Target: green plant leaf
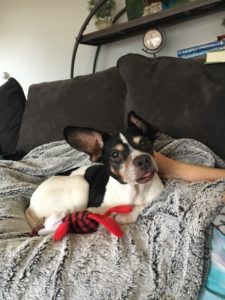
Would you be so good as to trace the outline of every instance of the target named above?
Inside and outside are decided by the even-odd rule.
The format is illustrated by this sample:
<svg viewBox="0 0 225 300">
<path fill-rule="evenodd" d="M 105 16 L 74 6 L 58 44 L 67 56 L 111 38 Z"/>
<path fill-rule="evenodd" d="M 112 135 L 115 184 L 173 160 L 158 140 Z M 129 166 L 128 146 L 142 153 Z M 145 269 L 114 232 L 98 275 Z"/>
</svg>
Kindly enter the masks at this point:
<svg viewBox="0 0 225 300">
<path fill-rule="evenodd" d="M 102 18 L 113 15 L 112 14 L 112 10 L 115 8 L 116 2 L 115 0 L 107 0 L 106 3 L 105 3 L 99 8 L 95 14 L 95 17 L 98 18 Z M 98 5 L 101 0 L 88 0 L 88 8 L 90 12 Z"/>
</svg>

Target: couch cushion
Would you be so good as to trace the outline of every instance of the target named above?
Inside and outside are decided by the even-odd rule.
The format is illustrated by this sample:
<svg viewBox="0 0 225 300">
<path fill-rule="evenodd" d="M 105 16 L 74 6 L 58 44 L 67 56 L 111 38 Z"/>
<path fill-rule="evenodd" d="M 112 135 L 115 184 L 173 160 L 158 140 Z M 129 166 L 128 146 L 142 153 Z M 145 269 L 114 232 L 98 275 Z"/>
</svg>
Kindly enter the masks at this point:
<svg viewBox="0 0 225 300">
<path fill-rule="evenodd" d="M 119 74 L 117 69 L 114 67 L 104 71 L 93 74 L 78 77 L 71 79 L 32 85 L 29 90 L 28 94 L 28 98 L 24 114 L 17 148 L 18 150 L 27 152 L 37 146 L 46 143 L 63 139 L 63 127 L 70 125 L 89 127 L 108 132 L 113 132 L 119 130 L 123 125 L 124 103 L 126 92 L 124 83 Z"/>
<path fill-rule="evenodd" d="M 202 61 L 196 60 L 188 60 L 169 57 L 161 57 L 154 59 L 135 54 L 129 54 L 119 59 L 118 64 L 119 71 L 127 86 L 127 103 L 126 108 L 127 112 L 133 110 L 141 116 L 159 128 L 163 132 L 176 138 L 180 138 L 184 137 L 197 139 L 207 145 L 223 158 L 225 158 L 225 64 L 217 64 L 205 65 Z"/>
<path fill-rule="evenodd" d="M 21 122 L 25 105 L 26 99 L 22 88 L 18 82 L 14 78 L 10 78 L 7 82 L 0 86 L 0 154 L 8 155 L 12 153 L 16 150 L 16 146 L 18 138 Z"/>
</svg>

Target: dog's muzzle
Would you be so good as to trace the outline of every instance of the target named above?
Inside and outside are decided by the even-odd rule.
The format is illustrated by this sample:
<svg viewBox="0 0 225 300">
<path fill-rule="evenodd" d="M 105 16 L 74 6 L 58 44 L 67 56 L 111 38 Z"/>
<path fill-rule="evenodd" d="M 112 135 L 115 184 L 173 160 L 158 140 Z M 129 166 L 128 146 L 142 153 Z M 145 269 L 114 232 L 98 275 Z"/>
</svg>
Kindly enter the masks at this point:
<svg viewBox="0 0 225 300">
<path fill-rule="evenodd" d="M 156 171 L 153 163 L 152 162 L 151 157 L 147 155 L 138 155 L 133 161 L 133 163 L 136 168 L 136 182 L 140 184 L 143 184 L 149 182 L 153 178 Z"/>
</svg>

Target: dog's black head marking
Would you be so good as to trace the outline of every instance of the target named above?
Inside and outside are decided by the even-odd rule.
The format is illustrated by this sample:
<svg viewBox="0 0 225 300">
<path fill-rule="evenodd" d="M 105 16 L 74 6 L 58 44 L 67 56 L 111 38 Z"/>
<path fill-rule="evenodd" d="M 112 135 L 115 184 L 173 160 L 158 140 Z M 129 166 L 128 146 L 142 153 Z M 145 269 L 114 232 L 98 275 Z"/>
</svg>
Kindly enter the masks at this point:
<svg viewBox="0 0 225 300">
<path fill-rule="evenodd" d="M 70 145 L 78 150 L 89 154 L 90 158 L 93 162 L 100 161 L 104 164 L 112 176 L 122 183 L 129 183 L 134 182 L 141 183 L 145 183 L 149 181 L 157 170 L 157 167 L 153 157 L 153 142 L 159 132 L 155 127 L 149 124 L 138 116 L 132 111 L 128 116 L 128 128 L 116 134 L 111 135 L 109 134 L 88 128 L 68 127 L 64 128 L 64 137 Z"/>
</svg>

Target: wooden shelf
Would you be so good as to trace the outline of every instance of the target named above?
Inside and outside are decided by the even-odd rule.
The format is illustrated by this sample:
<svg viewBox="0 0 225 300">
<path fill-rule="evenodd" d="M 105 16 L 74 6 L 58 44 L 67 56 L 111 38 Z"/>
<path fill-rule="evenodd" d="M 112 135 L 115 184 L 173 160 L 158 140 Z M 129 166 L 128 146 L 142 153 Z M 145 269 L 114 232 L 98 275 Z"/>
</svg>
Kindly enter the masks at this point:
<svg viewBox="0 0 225 300">
<path fill-rule="evenodd" d="M 140 34 L 144 32 L 148 29 L 152 27 L 159 26 L 166 26 L 178 23 L 207 14 L 213 13 L 217 11 L 225 10 L 225 0 L 195 0 L 195 1 L 185 4 L 147 16 L 138 18 L 124 23 L 118 24 L 114 24 L 109 28 L 93 32 L 82 36 L 80 40 L 80 44 L 91 45 L 96 46 L 109 43 L 133 36 Z"/>
</svg>

